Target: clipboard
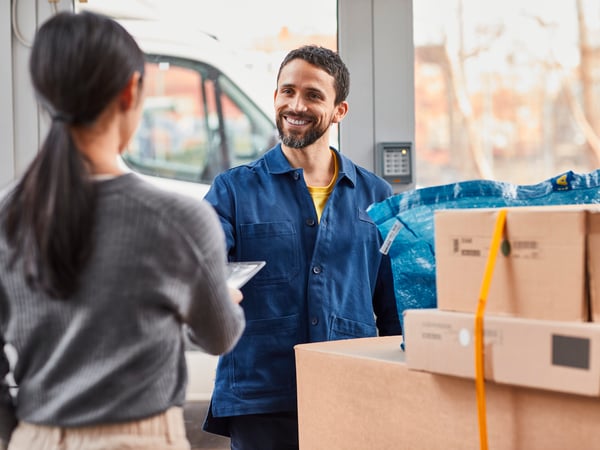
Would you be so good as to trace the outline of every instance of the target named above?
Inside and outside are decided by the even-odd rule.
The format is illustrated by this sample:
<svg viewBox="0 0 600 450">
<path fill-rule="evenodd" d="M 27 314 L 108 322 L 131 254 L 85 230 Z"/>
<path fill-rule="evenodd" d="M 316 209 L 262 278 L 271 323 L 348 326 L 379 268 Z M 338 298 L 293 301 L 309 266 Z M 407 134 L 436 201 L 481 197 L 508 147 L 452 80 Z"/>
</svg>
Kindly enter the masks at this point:
<svg viewBox="0 0 600 450">
<path fill-rule="evenodd" d="M 259 271 L 265 266 L 266 262 L 264 261 L 241 261 L 237 262 L 229 262 L 226 264 L 227 272 L 227 284 L 231 287 L 239 289 L 243 286 Z"/>
</svg>

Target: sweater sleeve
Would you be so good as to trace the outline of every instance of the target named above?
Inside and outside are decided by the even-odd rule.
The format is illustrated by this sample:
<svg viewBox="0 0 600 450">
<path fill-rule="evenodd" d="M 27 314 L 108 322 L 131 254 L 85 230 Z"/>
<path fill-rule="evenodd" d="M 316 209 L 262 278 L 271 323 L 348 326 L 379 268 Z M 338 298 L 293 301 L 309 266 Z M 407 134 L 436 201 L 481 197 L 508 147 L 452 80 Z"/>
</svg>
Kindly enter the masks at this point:
<svg viewBox="0 0 600 450">
<path fill-rule="evenodd" d="M 221 354 L 230 351 L 239 339 L 243 331 L 245 324 L 243 309 L 232 301 L 229 292 L 226 281 L 226 255 L 224 234 L 214 209 L 206 202 L 202 200 L 202 219 L 195 227 L 195 242 L 198 247 L 198 266 L 191 290 L 191 297 L 188 309 L 185 313 L 186 322 L 188 326 L 188 335 L 193 342 L 209 353 L 214 354 Z"/>
<path fill-rule="evenodd" d="M 15 412 L 11 397 L 8 390 L 8 386 L 6 380 L 6 376 L 8 372 L 8 362 L 4 351 L 0 352 L 0 375 L 2 379 L 0 386 L 0 449 L 3 449 L 2 445 L 7 446 L 10 439 L 11 434 L 17 423 Z M 0 345 L 4 347 L 4 342 L 0 340 Z"/>
<path fill-rule="evenodd" d="M 7 381 L 6 377 L 10 369 L 8 360 L 4 350 L 5 343 L 3 335 L 0 332 L 0 450 L 8 446 L 8 443 L 13 430 L 16 426 L 17 422 L 14 406 Z M 6 300 L 4 297 L 4 291 L 0 284 L 0 306 L 6 304 Z"/>
</svg>

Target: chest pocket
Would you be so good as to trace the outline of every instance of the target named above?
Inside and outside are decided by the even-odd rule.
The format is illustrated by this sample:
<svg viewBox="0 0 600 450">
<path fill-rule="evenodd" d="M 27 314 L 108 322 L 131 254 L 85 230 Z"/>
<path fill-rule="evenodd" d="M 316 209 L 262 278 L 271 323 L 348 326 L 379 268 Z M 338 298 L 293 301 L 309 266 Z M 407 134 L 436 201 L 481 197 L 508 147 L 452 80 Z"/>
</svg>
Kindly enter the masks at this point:
<svg viewBox="0 0 600 450">
<path fill-rule="evenodd" d="M 299 269 L 299 238 L 293 224 L 289 222 L 270 222 L 264 223 L 240 224 L 239 256 L 243 260 L 261 260 L 266 261 L 266 266 L 250 281 L 256 284 L 287 282 L 297 274 Z"/>
</svg>

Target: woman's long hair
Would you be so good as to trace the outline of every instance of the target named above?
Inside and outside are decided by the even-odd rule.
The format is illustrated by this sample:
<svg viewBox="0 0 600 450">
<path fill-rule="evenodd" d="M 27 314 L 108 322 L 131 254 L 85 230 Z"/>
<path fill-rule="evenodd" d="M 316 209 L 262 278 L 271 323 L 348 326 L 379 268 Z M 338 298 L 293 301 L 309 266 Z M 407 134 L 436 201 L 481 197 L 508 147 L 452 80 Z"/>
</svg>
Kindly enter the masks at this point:
<svg viewBox="0 0 600 450">
<path fill-rule="evenodd" d="M 31 289 L 41 289 L 53 298 L 67 298 L 77 289 L 79 276 L 94 248 L 93 235 L 95 217 L 95 190 L 84 157 L 77 149 L 70 132 L 70 127 L 86 127 L 93 123 L 108 105 L 125 87 L 135 71 L 143 73 L 144 56 L 132 37 L 116 22 L 104 16 L 86 12 L 78 14 L 63 12 L 52 17 L 38 29 L 33 45 L 29 66 L 32 83 L 39 103 L 48 111 L 52 119 L 49 131 L 38 153 L 8 198 L 4 216 L 4 231 L 13 250 L 12 262 L 22 261 L 26 279 Z"/>
</svg>

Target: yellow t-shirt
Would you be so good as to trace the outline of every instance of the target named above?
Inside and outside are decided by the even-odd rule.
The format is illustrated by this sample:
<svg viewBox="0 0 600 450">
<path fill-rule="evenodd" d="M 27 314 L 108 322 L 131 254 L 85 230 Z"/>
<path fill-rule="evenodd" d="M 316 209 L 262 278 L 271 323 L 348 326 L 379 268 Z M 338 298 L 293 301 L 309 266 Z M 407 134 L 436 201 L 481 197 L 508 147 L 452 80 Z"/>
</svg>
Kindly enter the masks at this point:
<svg viewBox="0 0 600 450">
<path fill-rule="evenodd" d="M 314 203 L 317 214 L 318 220 L 319 222 L 327 201 L 333 189 L 338 176 L 338 163 L 337 158 L 334 152 L 332 150 L 332 154 L 334 158 L 334 174 L 329 184 L 323 187 L 319 187 L 307 186 Z"/>
</svg>

